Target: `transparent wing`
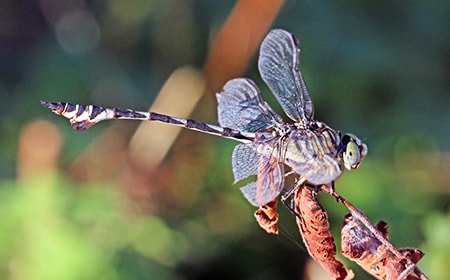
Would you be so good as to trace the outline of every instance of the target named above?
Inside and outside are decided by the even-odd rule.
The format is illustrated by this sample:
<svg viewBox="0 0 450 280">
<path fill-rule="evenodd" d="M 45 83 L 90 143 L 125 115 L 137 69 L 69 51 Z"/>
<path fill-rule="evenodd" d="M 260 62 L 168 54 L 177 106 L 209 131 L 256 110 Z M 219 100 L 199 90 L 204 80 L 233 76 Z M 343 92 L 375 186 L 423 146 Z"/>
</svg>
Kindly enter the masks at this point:
<svg viewBox="0 0 450 280">
<path fill-rule="evenodd" d="M 280 29 L 275 29 L 270 32 L 263 41 L 261 46 L 258 65 L 260 73 L 264 81 L 269 87 L 288 116 L 295 121 L 305 120 L 309 120 L 313 118 L 314 109 L 312 101 L 300 69 L 300 50 L 298 46 L 298 42 L 295 36 L 288 32 Z"/>
<path fill-rule="evenodd" d="M 283 163 L 280 163 L 277 158 L 273 157 L 269 157 L 261 155 L 259 158 L 259 161 L 257 173 L 257 178 L 256 182 L 252 182 L 244 186 L 240 189 L 247 200 L 253 205 L 259 207 L 265 205 L 271 201 L 279 195 L 282 190 L 284 186 L 284 168 Z"/>
<path fill-rule="evenodd" d="M 232 166 L 234 177 L 234 183 L 249 177 L 249 176 L 256 175 L 258 171 L 258 166 L 259 156 L 253 148 L 249 145 L 243 144 L 239 144 L 234 148 L 232 156 Z"/>
<path fill-rule="evenodd" d="M 220 126 L 235 129 L 241 131 L 254 132 L 263 130 L 280 124 L 282 120 L 263 99 L 259 90 L 252 80 L 241 78 L 228 81 L 225 85 L 221 93 L 217 93 L 218 109 L 218 119 Z"/>
</svg>

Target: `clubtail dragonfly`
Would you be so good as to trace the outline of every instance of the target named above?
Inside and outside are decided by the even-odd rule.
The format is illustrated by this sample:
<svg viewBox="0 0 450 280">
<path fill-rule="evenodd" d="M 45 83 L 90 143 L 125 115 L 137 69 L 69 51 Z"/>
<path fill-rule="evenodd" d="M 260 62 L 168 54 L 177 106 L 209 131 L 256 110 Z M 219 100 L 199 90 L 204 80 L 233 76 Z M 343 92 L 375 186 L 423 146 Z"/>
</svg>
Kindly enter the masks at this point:
<svg viewBox="0 0 450 280">
<path fill-rule="evenodd" d="M 367 153 L 367 146 L 353 134 L 346 134 L 341 137 L 341 133 L 331 128 L 324 123 L 314 119 L 313 103 L 300 69 L 300 51 L 297 39 L 292 33 L 279 29 L 274 29 L 263 40 L 260 50 L 258 66 L 262 78 L 271 90 L 284 111 L 294 123 L 285 123 L 282 119 L 264 100 L 258 88 L 253 81 L 245 78 L 237 78 L 227 82 L 221 92 L 217 93 L 219 126 L 181 118 L 169 116 L 153 112 L 144 112 L 127 109 L 107 108 L 91 105 L 76 105 L 64 102 L 53 102 L 41 101 L 42 105 L 48 107 L 55 113 L 68 119 L 75 130 L 86 130 L 102 120 L 123 119 L 157 121 L 236 140 L 240 142 L 234 149 L 232 156 L 232 165 L 235 183 L 256 174 L 256 181 L 244 185 L 241 190 L 246 199 L 255 206 L 263 206 L 277 197 L 283 190 L 286 176 L 296 174 L 313 185 L 332 184 L 340 176 L 345 168 L 349 170 L 357 168 Z M 285 172 L 286 165 L 291 171 Z"/>
</svg>

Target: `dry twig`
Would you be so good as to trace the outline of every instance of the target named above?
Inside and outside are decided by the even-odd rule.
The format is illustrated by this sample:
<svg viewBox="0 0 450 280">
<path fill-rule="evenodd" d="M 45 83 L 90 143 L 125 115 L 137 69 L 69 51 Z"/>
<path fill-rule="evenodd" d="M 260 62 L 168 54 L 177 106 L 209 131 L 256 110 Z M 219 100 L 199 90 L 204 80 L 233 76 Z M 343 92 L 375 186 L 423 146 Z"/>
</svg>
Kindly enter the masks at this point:
<svg viewBox="0 0 450 280">
<path fill-rule="evenodd" d="M 391 251 L 356 219 L 350 213 L 345 216 L 341 231 L 342 247 L 341 254 L 355 262 L 370 274 L 380 279 L 394 279 L 417 280 L 422 279 L 417 270 L 415 264 L 424 256 L 423 252 L 415 248 L 406 248 L 398 250 L 403 255 L 399 258 Z M 380 220 L 376 225 L 376 229 L 387 238 L 389 228 L 386 222 Z M 413 275 L 414 271 L 418 275 Z"/>
<path fill-rule="evenodd" d="M 335 258 L 336 248 L 333 237 L 329 229 L 328 217 L 326 212 L 321 206 L 316 198 L 315 193 L 310 189 L 304 185 L 301 185 L 296 188 L 293 200 L 294 200 L 294 210 L 297 222 L 302 238 L 311 257 L 317 262 L 335 279 L 352 279 L 354 275 L 352 271 L 345 268 L 344 265 Z"/>
<path fill-rule="evenodd" d="M 372 224 L 362 211 L 353 206 L 350 202 L 334 191 L 332 191 L 327 185 L 321 186 L 321 190 L 335 197 L 338 201 L 342 203 L 350 210 L 352 218 L 361 222 L 367 228 L 365 229 L 361 227 L 357 231 L 370 233 L 372 244 L 375 244 L 375 240 L 381 244 L 376 247 L 381 251 L 375 254 L 382 257 L 385 263 L 379 269 L 398 270 L 402 272 L 395 274 L 391 272 L 393 278 L 378 278 L 381 279 L 394 279 L 398 280 L 407 279 L 419 279 L 424 280 L 429 278 L 415 265 L 420 259 L 424 253 L 417 249 L 397 249 L 387 238 L 387 224 L 383 222 L 377 224 L 377 227 Z M 350 252 L 356 249 L 350 249 L 349 253 L 346 248 L 346 253 L 349 258 L 356 261 L 356 257 L 353 259 L 348 256 L 358 256 L 362 252 Z M 418 278 L 408 278 L 412 270 L 416 274 Z M 368 248 L 365 253 L 369 253 L 374 254 Z M 350 243 L 357 241 L 346 240 L 342 240 Z M 369 258 L 364 261 L 370 263 Z M 363 255 L 358 258 L 365 258 Z M 384 274 L 388 274 L 388 272 L 383 272 Z M 363 268 L 367 270 L 364 266 Z"/>
</svg>

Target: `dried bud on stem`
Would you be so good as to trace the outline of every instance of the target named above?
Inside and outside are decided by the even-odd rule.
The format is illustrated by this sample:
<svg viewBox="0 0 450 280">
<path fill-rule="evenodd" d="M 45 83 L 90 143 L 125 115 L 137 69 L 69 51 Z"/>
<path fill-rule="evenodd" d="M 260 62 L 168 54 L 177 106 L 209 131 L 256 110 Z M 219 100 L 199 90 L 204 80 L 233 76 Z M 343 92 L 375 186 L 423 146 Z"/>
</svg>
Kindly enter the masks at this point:
<svg viewBox="0 0 450 280">
<path fill-rule="evenodd" d="M 267 233 L 271 234 L 275 234 L 275 235 L 279 233 L 278 224 L 278 218 L 277 207 L 278 197 L 273 200 L 265 205 L 260 207 L 255 211 L 254 215 L 260 227 L 264 229 Z"/>
</svg>

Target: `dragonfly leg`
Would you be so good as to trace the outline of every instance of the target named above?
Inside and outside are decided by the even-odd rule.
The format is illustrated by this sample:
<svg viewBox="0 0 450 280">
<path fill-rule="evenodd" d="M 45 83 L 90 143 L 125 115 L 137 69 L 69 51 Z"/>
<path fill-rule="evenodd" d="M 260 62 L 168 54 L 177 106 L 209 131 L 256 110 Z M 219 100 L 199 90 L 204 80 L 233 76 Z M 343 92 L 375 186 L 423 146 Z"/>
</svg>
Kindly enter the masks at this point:
<svg viewBox="0 0 450 280">
<path fill-rule="evenodd" d="M 290 171 L 285 173 L 284 176 L 285 177 L 287 177 L 295 173 L 295 171 L 293 170 Z"/>
<path fill-rule="evenodd" d="M 312 194 L 313 196 L 317 196 L 318 193 L 321 189 L 322 185 L 316 185 L 312 187 L 314 188 L 313 189 Z"/>
<path fill-rule="evenodd" d="M 329 191 L 328 193 L 336 198 L 336 201 L 339 202 L 339 198 L 335 195 L 335 186 L 334 188 L 335 181 L 330 182 Z M 317 195 L 320 190 L 321 190 L 322 186 L 327 186 L 325 185 L 316 185 L 311 187 L 313 187 L 312 195 L 315 196 Z"/>
<path fill-rule="evenodd" d="M 292 199 L 289 203 L 286 199 L 288 198 L 283 198 L 283 195 L 281 198 L 282 205 L 283 204 L 294 216 L 298 217 L 299 216 L 295 213 L 294 208 L 294 203 Z"/>
<path fill-rule="evenodd" d="M 330 190 L 329 194 L 335 197 L 337 202 L 339 202 L 339 200 L 338 196 L 335 196 L 335 181 L 332 181 L 330 184 Z"/>
<path fill-rule="evenodd" d="M 335 186 L 334 188 L 335 181 L 333 181 L 330 183 L 329 190 L 330 190 L 329 194 L 333 195 L 335 191 Z M 321 189 L 323 185 L 316 185 L 312 186 L 313 188 L 313 194 L 314 192 L 317 196 L 317 194 Z"/>
<path fill-rule="evenodd" d="M 330 184 L 330 192 L 332 195 L 335 191 L 335 187 L 334 184 L 335 186 L 335 181 L 332 181 Z"/>
<path fill-rule="evenodd" d="M 300 178 L 286 190 L 285 190 L 281 196 L 281 201 L 286 208 L 293 214 L 298 217 L 294 210 L 294 202 L 292 199 L 289 204 L 287 200 L 290 198 L 297 188 L 306 183 L 306 179 L 302 178 Z"/>
<path fill-rule="evenodd" d="M 301 178 L 296 180 L 288 189 L 284 191 L 281 197 L 281 200 L 287 200 L 294 192 L 297 188 L 299 186 L 305 183 L 306 181 L 306 179 L 302 177 Z"/>
</svg>

